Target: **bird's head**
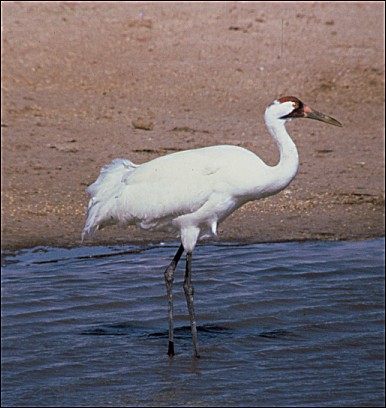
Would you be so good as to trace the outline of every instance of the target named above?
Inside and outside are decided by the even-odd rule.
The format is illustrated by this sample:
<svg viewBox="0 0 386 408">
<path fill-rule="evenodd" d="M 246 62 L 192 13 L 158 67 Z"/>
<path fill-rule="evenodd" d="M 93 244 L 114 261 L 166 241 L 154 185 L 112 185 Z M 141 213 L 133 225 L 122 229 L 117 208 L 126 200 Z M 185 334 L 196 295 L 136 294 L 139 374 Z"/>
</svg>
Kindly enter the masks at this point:
<svg viewBox="0 0 386 408">
<path fill-rule="evenodd" d="M 275 121 L 279 121 L 283 120 L 284 122 L 289 121 L 294 118 L 308 118 L 317 120 L 333 125 L 342 127 L 342 124 L 333 118 L 323 114 L 309 107 L 302 102 L 296 97 L 288 96 L 290 97 L 283 97 L 274 101 L 266 109 L 265 115 L 266 119 L 270 122 Z"/>
</svg>

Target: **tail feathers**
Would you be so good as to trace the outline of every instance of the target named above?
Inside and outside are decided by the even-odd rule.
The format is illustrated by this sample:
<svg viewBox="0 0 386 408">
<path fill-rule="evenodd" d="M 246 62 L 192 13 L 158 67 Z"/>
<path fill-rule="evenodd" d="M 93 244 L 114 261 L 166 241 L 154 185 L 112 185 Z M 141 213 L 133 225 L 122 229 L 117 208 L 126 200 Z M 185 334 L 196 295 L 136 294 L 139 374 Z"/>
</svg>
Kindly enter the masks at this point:
<svg viewBox="0 0 386 408">
<path fill-rule="evenodd" d="M 98 216 L 99 212 L 95 205 L 96 204 L 94 198 L 91 198 L 88 205 L 87 216 L 87 218 L 85 226 L 82 232 L 82 242 L 83 242 L 87 235 L 93 240 L 94 232 L 99 229 L 99 220 L 98 222 L 99 217 Z"/>
<path fill-rule="evenodd" d="M 112 225 L 118 223 L 116 215 L 116 199 L 119 195 L 122 188 L 125 182 L 132 172 L 139 166 L 126 159 L 115 159 L 109 164 L 103 167 L 97 180 L 85 190 L 91 197 L 88 206 L 86 223 L 82 233 L 82 242 L 88 234 L 91 239 L 95 231 L 102 228 L 107 225 Z"/>
<path fill-rule="evenodd" d="M 87 188 L 86 191 L 91 197 L 102 196 L 109 192 L 113 188 L 119 186 L 123 180 L 127 178 L 127 176 L 136 168 L 140 165 L 136 165 L 129 160 L 125 159 L 114 159 L 111 163 L 103 167 L 96 181 Z"/>
</svg>

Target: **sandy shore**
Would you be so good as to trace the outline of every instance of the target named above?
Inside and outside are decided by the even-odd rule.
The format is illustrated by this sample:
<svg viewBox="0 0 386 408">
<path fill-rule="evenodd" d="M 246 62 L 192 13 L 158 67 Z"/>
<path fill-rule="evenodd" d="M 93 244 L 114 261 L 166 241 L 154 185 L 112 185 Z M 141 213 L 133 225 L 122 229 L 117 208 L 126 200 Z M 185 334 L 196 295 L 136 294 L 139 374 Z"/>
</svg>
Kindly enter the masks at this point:
<svg viewBox="0 0 386 408">
<path fill-rule="evenodd" d="M 266 105 L 279 96 L 295 95 L 312 107 L 339 120 L 344 126 L 339 128 L 308 120 L 297 120 L 288 125 L 288 129 L 299 149 L 300 161 L 299 173 L 288 189 L 276 196 L 248 204 L 235 213 L 219 227 L 219 239 L 256 242 L 319 239 L 361 239 L 384 236 L 384 2 L 256 3 L 75 3 L 2 2 L 3 47 L 2 66 L 2 249 L 14 249 L 40 245 L 79 246 L 88 199 L 84 189 L 97 178 L 101 167 L 117 157 L 127 157 L 138 164 L 174 151 L 218 144 L 234 144 L 249 148 L 273 166 L 278 160 L 277 148 L 265 128 L 262 116 Z M 118 243 L 173 239 L 167 236 L 128 229 L 109 228 L 98 233 L 93 244 Z"/>
</svg>

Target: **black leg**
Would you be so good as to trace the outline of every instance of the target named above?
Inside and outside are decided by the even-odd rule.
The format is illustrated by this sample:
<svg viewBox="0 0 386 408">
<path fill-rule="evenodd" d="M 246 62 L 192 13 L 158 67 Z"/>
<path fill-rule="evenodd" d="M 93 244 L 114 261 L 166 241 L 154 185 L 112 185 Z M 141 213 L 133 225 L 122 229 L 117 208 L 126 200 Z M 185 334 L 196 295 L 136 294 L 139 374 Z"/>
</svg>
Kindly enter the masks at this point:
<svg viewBox="0 0 386 408">
<path fill-rule="evenodd" d="M 168 300 L 168 305 L 169 327 L 169 338 L 168 355 L 173 357 L 174 353 L 174 340 L 173 333 L 174 329 L 173 324 L 173 296 L 172 292 L 173 282 L 173 275 L 176 268 L 179 260 L 181 257 L 184 250 L 182 243 L 172 261 L 165 271 L 164 275 L 165 277 L 165 281 L 167 290 Z"/>
<path fill-rule="evenodd" d="M 187 302 L 190 319 L 192 336 L 194 348 L 195 356 L 197 359 L 199 356 L 197 331 L 197 329 L 195 317 L 193 301 L 194 289 L 191 282 L 191 261 L 192 253 L 188 252 L 186 256 L 186 268 L 184 284 L 184 289 Z"/>
</svg>

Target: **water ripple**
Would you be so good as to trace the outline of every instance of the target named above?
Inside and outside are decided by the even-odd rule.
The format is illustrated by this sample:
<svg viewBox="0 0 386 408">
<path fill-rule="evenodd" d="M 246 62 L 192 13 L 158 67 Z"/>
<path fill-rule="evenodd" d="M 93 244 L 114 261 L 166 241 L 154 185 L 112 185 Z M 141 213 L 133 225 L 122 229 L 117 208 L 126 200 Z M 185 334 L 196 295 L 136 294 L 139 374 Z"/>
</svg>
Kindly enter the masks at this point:
<svg viewBox="0 0 386 408">
<path fill-rule="evenodd" d="M 176 356 L 170 360 L 166 355 L 167 339 L 167 306 L 163 273 L 178 245 L 83 247 L 69 249 L 41 247 L 2 254 L 2 405 L 7 406 L 357 406 L 384 406 L 384 239 L 357 242 L 312 242 L 247 245 L 224 243 L 198 246 L 193 258 L 193 278 L 199 338 L 202 356 L 200 360 L 192 359 L 192 344 L 183 288 L 183 261 L 176 272 L 174 291 Z"/>
</svg>

